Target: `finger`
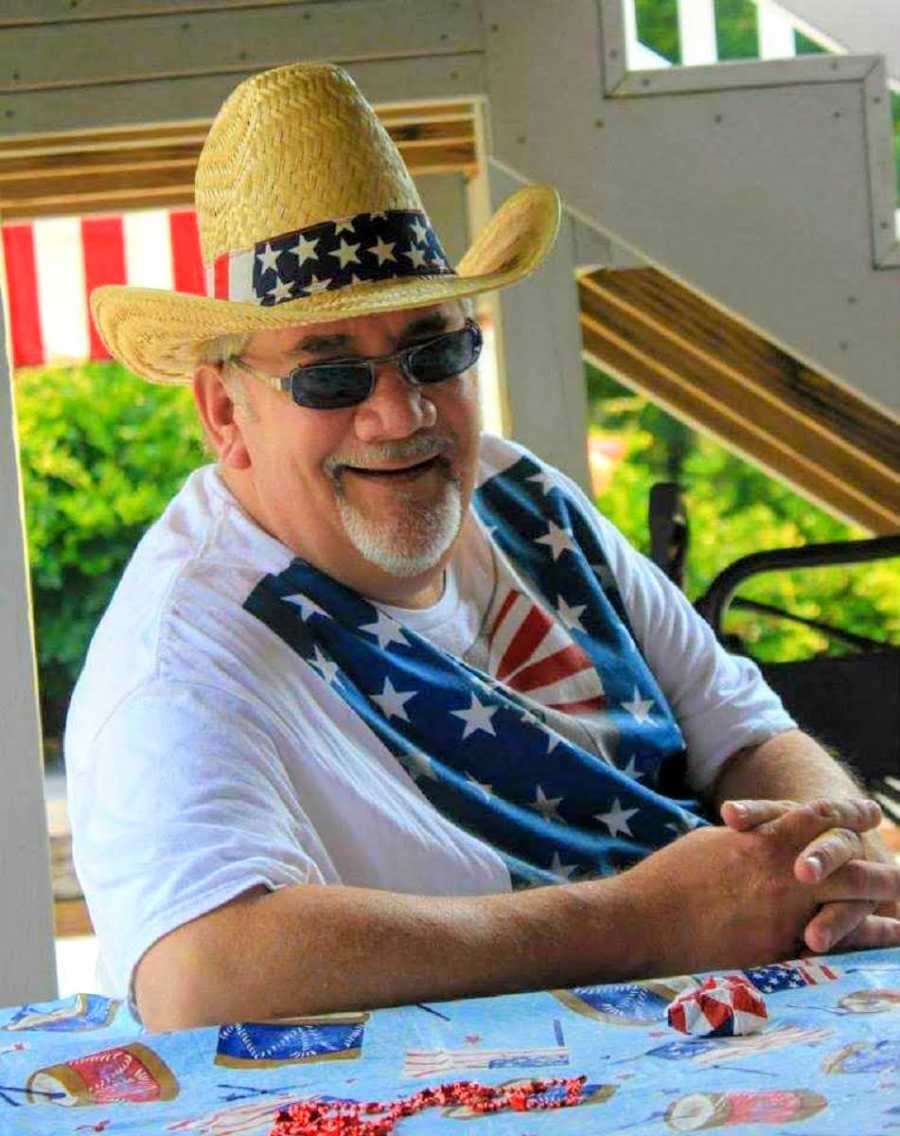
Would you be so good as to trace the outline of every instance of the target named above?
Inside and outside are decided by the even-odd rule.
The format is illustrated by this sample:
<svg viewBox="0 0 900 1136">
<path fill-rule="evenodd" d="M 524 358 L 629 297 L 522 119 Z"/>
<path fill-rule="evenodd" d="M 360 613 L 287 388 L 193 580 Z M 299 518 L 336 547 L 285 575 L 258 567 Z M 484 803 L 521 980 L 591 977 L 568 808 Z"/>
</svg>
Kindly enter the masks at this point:
<svg viewBox="0 0 900 1136">
<path fill-rule="evenodd" d="M 865 832 L 877 827 L 881 819 L 881 810 L 876 801 L 861 798 L 842 800 L 819 800 L 806 803 L 763 825 L 763 831 L 770 831 L 799 851 L 824 832 L 833 827 L 846 828 L 856 832 Z"/>
<path fill-rule="evenodd" d="M 799 803 L 791 800 L 776 800 L 751 799 L 747 800 L 731 800 L 723 802 L 719 812 L 725 825 L 734 830 L 743 831 L 754 828 L 759 825 L 776 819 L 792 809 L 799 807 Z"/>
<path fill-rule="evenodd" d="M 805 883 L 816 883 L 824 880 L 852 861 L 859 859 L 865 862 L 866 850 L 860 835 L 847 828 L 830 828 L 809 843 L 797 857 L 794 864 L 794 874 L 798 881 Z"/>
<path fill-rule="evenodd" d="M 820 953 L 829 951 L 838 942 L 851 936 L 865 919 L 872 914 L 874 904 L 856 901 L 831 903 L 825 904 L 807 925 L 804 932 L 804 941 L 811 950 Z"/>
<path fill-rule="evenodd" d="M 834 946 L 836 950 L 855 949 L 868 949 L 900 946 L 900 919 L 882 916 L 877 914 L 870 914 L 865 917 L 850 934 L 836 942 Z"/>
<path fill-rule="evenodd" d="M 900 866 L 893 864 L 854 859 L 828 877 L 815 892 L 816 898 L 823 902 L 860 900 L 885 905 L 885 909 L 879 914 L 894 914 L 896 910 L 896 901 L 900 896 Z"/>
</svg>

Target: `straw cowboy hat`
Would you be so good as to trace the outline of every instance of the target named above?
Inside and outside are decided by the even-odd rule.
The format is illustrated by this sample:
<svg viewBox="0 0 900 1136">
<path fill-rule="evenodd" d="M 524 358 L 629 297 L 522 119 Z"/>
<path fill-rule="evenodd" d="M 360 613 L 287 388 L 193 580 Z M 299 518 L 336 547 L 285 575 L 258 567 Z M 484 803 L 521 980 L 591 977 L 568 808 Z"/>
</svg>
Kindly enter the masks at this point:
<svg viewBox="0 0 900 1136">
<path fill-rule="evenodd" d="M 207 285 L 206 297 L 120 285 L 97 288 L 90 301 L 98 328 L 111 354 L 133 371 L 156 383 L 189 383 L 204 343 L 218 337 L 428 305 L 509 285 L 535 269 L 552 246 L 559 224 L 560 200 L 552 187 L 532 185 L 515 192 L 497 211 L 454 271 L 448 262 L 396 146 L 348 74 L 333 64 L 295 64 L 261 73 L 240 84 L 221 107 L 204 144 L 196 171 L 195 199 Z"/>
</svg>

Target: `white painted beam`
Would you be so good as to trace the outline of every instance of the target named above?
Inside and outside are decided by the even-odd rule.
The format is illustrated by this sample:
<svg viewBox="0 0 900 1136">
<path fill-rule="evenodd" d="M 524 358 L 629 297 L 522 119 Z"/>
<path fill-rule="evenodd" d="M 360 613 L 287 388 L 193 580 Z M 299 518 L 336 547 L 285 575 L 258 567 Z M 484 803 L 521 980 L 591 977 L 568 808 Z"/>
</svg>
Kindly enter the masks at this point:
<svg viewBox="0 0 900 1136">
<path fill-rule="evenodd" d="M 0 575 L 0 774 L 0 912 L 0 1005 L 12 1005 L 31 1000 L 51 1000 L 56 995 L 49 843 L 43 792 L 43 775 L 25 539 L 12 390 L 3 330 L 0 322 L 0 531 L 3 535 Z"/>
<path fill-rule="evenodd" d="M 781 9 L 765 0 L 757 0 L 757 20 L 760 58 L 765 60 L 790 58 L 796 55 L 794 32 L 792 22 Z"/>
<path fill-rule="evenodd" d="M 682 66 L 715 63 L 718 58 L 714 0 L 678 0 L 678 21 Z"/>
</svg>

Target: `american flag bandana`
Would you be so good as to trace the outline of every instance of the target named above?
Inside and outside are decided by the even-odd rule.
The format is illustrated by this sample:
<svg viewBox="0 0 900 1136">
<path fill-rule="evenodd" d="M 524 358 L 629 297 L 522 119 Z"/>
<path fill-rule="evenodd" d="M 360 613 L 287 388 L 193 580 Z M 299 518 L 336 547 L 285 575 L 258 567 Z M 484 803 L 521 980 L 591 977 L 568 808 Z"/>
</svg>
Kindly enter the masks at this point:
<svg viewBox="0 0 900 1136">
<path fill-rule="evenodd" d="M 521 577 L 529 578 L 543 602 L 542 618 L 565 630 L 570 647 L 556 655 L 562 667 L 573 653 L 595 671 L 611 726 L 618 734 L 616 766 L 548 727 L 541 709 L 497 675 L 476 669 L 382 613 L 368 600 L 297 558 L 281 574 L 264 576 L 243 605 L 295 651 L 345 700 L 416 780 L 421 791 L 441 813 L 500 853 L 517 887 L 605 876 L 628 866 L 705 821 L 696 802 L 666 795 L 684 786 L 685 750 L 680 729 L 635 641 L 602 548 L 581 508 L 532 457 L 523 456 L 507 470 L 490 478 L 473 494 L 473 506 L 499 556 L 506 556 Z"/>
</svg>

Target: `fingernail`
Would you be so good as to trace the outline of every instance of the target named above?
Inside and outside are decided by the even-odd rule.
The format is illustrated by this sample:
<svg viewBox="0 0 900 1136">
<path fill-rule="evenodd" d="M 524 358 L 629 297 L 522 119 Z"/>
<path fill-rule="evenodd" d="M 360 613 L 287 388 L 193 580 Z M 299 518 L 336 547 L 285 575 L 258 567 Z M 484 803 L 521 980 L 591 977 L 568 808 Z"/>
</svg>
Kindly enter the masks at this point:
<svg viewBox="0 0 900 1136">
<path fill-rule="evenodd" d="M 824 868 L 824 859 L 820 854 L 814 853 L 806 857 L 806 862 L 812 871 L 813 875 L 817 878 L 822 875 Z"/>
<path fill-rule="evenodd" d="M 733 810 L 741 819 L 747 816 L 747 808 L 743 803 L 731 801 L 730 803 Z"/>
</svg>

